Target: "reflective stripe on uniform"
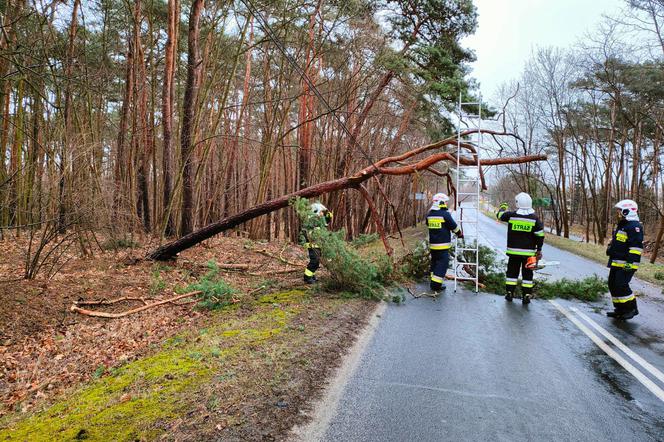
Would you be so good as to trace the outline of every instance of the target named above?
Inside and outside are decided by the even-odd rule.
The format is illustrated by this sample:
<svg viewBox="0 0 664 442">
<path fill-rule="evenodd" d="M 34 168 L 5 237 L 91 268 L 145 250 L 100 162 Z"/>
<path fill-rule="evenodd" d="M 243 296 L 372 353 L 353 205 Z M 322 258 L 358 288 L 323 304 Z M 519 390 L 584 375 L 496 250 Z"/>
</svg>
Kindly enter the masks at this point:
<svg viewBox="0 0 664 442">
<path fill-rule="evenodd" d="M 506 278 L 506 285 L 512 285 L 516 286 L 518 282 L 518 279 L 516 278 Z"/>
<path fill-rule="evenodd" d="M 530 288 L 534 287 L 534 284 L 532 280 L 523 280 L 522 283 L 522 287 L 526 288 Z"/>
<path fill-rule="evenodd" d="M 536 224 L 536 220 L 535 220 L 531 218 L 513 217 L 511 217 L 509 221 L 510 223 L 515 222 L 522 222 L 525 224 L 532 224 L 532 225 Z"/>
<path fill-rule="evenodd" d="M 619 297 L 612 297 L 612 302 L 617 304 L 624 303 L 634 300 L 635 300 L 635 296 L 633 294 L 631 295 Z"/>
<path fill-rule="evenodd" d="M 432 273 L 431 276 L 431 281 L 434 282 L 442 283 L 443 282 L 443 278 L 437 276 Z"/>
<path fill-rule="evenodd" d="M 305 276 L 309 277 L 314 276 L 314 272 L 310 271 L 309 269 L 305 269 L 304 273 L 305 275 Z"/>
<path fill-rule="evenodd" d="M 428 217 L 427 218 L 427 225 L 429 229 L 440 229 L 445 222 L 445 218 L 443 217 L 434 216 L 430 216 Z"/>
<path fill-rule="evenodd" d="M 537 236 L 539 236 L 544 237 L 545 235 L 545 234 L 544 230 L 538 230 L 540 231 L 536 231 L 533 233 Z"/>
<path fill-rule="evenodd" d="M 458 227 L 451 232 L 456 233 L 457 233 L 461 230 L 459 226 L 456 226 Z"/>
<path fill-rule="evenodd" d="M 511 248 L 508 247 L 506 252 L 508 255 L 529 256 L 535 256 L 536 254 L 536 250 L 529 249 Z"/>
<path fill-rule="evenodd" d="M 624 231 L 617 231 L 615 237 L 616 240 L 622 242 L 626 242 L 628 238 L 628 236 L 626 232 Z"/>
<path fill-rule="evenodd" d="M 630 253 L 638 255 L 642 255 L 643 248 L 634 247 L 630 247 L 629 252 Z"/>
<path fill-rule="evenodd" d="M 451 248 L 451 243 L 434 243 L 430 244 L 430 249 L 433 250 L 446 250 L 450 248 Z"/>
</svg>

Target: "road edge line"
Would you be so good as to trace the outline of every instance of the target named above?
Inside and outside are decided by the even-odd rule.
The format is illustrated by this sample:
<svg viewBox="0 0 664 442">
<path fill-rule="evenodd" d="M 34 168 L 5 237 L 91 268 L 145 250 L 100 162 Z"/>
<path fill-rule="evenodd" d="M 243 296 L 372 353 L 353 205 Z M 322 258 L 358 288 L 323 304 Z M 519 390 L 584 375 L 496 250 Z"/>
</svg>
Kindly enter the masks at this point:
<svg viewBox="0 0 664 442">
<path fill-rule="evenodd" d="M 664 383 L 664 374 L 658 369 L 631 349 L 625 344 L 607 330 L 597 323 L 583 312 L 579 310 L 575 307 L 571 307 L 571 310 L 591 325 L 596 330 L 627 355 L 660 381 Z"/>
<path fill-rule="evenodd" d="M 321 397 L 314 406 L 313 412 L 309 413 L 311 421 L 301 426 L 295 426 L 287 440 L 294 442 L 300 441 L 305 442 L 318 441 L 322 440 L 336 411 L 347 384 L 359 365 L 360 360 L 373 336 L 387 307 L 387 302 L 381 302 L 373 311 L 367 325 L 359 333 L 355 342 L 348 353 L 343 359 L 342 363 L 330 377 Z"/>
<path fill-rule="evenodd" d="M 548 300 L 554 307 L 564 315 L 598 346 L 602 350 L 631 374 L 659 399 L 664 403 L 664 391 L 649 378 L 625 359 L 608 345 L 601 338 L 591 331 L 588 327 L 565 308 L 559 304 L 554 300 Z"/>
</svg>

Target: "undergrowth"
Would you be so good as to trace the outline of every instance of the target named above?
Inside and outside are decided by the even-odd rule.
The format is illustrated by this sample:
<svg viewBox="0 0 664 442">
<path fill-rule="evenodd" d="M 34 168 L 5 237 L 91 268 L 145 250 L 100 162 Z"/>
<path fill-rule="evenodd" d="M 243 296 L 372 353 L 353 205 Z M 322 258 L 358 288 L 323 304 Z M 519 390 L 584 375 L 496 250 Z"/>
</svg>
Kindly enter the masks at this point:
<svg viewBox="0 0 664 442">
<path fill-rule="evenodd" d="M 403 275 L 411 279 L 420 280 L 430 275 L 430 255 L 428 241 L 419 241 L 413 251 L 407 254 L 401 259 L 400 266 L 400 270 Z"/>
<path fill-rule="evenodd" d="M 234 288 L 224 281 L 220 276 L 220 269 L 215 261 L 209 260 L 206 265 L 209 270 L 200 280 L 176 291 L 179 293 L 184 293 L 196 291 L 200 291 L 198 307 L 203 309 L 214 310 L 222 308 L 232 304 L 233 296 L 236 292 Z"/>
<path fill-rule="evenodd" d="M 117 251 L 123 249 L 132 249 L 141 247 L 139 243 L 130 238 L 111 238 L 101 244 L 102 250 L 107 251 Z"/>
</svg>

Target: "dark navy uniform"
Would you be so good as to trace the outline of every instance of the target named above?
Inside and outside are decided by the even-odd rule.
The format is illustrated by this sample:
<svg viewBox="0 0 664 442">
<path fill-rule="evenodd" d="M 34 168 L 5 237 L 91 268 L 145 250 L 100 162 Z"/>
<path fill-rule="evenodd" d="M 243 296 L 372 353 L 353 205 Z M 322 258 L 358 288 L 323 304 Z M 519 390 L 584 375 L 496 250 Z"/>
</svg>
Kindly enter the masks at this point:
<svg viewBox="0 0 664 442">
<path fill-rule="evenodd" d="M 429 232 L 429 244 L 431 256 L 431 279 L 430 286 L 433 291 L 440 291 L 443 287 L 445 275 L 449 266 L 449 250 L 451 247 L 451 233 L 460 234 L 461 230 L 452 217 L 447 208 L 446 204 L 441 202 L 438 207 L 438 209 L 432 208 L 427 215 L 427 224 Z"/>
<path fill-rule="evenodd" d="M 543 224 L 534 213 L 526 215 L 519 214 L 514 211 L 508 211 L 501 209 L 496 215 L 498 220 L 508 223 L 507 249 L 506 253 L 509 257 L 506 274 L 506 289 L 509 295 L 513 295 L 517 285 L 520 271 L 522 276 L 522 289 L 523 295 L 531 295 L 534 284 L 533 277 L 533 270 L 526 267 L 527 260 L 530 257 L 536 256 L 542 249 L 544 241 L 544 233 Z"/>
<path fill-rule="evenodd" d="M 643 249 L 643 240 L 644 236 L 642 224 L 638 221 L 622 219 L 618 224 L 613 233 L 612 239 L 607 249 L 607 254 L 609 258 L 608 265 L 610 269 L 608 283 L 614 308 L 617 315 L 637 309 L 637 301 L 629 285 L 633 275 L 638 269 Z"/>
</svg>

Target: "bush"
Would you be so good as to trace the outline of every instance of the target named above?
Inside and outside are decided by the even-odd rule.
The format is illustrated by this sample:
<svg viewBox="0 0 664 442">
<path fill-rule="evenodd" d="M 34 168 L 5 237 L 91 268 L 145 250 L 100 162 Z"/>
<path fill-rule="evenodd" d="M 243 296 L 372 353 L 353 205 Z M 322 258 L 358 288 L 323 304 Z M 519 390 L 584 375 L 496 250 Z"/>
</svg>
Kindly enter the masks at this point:
<svg viewBox="0 0 664 442">
<path fill-rule="evenodd" d="M 206 264 L 209 270 L 198 282 L 189 285 L 185 288 L 178 291 L 183 293 L 197 291 L 201 291 L 198 307 L 211 310 L 219 309 L 232 304 L 233 295 L 237 292 L 219 276 L 220 270 L 216 262 L 211 260 Z"/>
<path fill-rule="evenodd" d="M 330 273 L 330 277 L 325 283 L 325 288 L 333 291 L 344 292 L 349 292 L 364 298 L 385 299 L 385 286 L 389 284 L 393 273 L 393 264 L 388 256 L 377 254 L 367 258 L 361 255 L 345 241 L 345 231 L 330 232 L 326 227 L 323 219 L 314 215 L 310 208 L 310 203 L 305 199 L 297 198 L 290 202 L 301 221 L 302 227 L 310 233 L 309 241 L 316 244 L 321 250 L 321 262 Z"/>
<path fill-rule="evenodd" d="M 400 270 L 403 275 L 410 278 L 418 280 L 429 276 L 430 272 L 430 253 L 428 243 L 427 241 L 420 241 L 412 252 L 409 253 L 402 258 L 400 264 Z"/>
<path fill-rule="evenodd" d="M 537 274 L 535 274 L 535 284 L 533 289 L 533 293 L 537 298 L 546 299 L 560 298 L 567 299 L 579 299 L 585 301 L 598 301 L 608 290 L 607 282 L 595 275 L 579 280 L 572 280 L 564 278 L 557 281 L 545 281 L 537 279 Z M 505 276 L 504 271 L 498 263 L 495 251 L 491 250 L 483 250 L 485 246 L 480 246 L 480 281 L 484 286 L 483 291 L 489 293 L 501 294 L 505 293 Z M 520 284 L 515 293 L 516 296 L 521 296 Z"/>
<path fill-rule="evenodd" d="M 654 274 L 654 278 L 659 281 L 663 281 L 664 279 L 664 272 L 660 271 L 656 271 Z"/>
<path fill-rule="evenodd" d="M 547 282 L 549 281 L 535 281 L 535 286 L 534 291 L 539 298 L 546 299 L 558 298 L 569 299 L 579 299 L 585 301 L 598 301 L 608 290 L 608 286 L 605 280 L 601 279 L 594 274 L 593 276 L 578 280 L 571 280 L 564 278 L 557 281 Z"/>
</svg>

